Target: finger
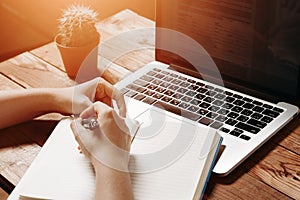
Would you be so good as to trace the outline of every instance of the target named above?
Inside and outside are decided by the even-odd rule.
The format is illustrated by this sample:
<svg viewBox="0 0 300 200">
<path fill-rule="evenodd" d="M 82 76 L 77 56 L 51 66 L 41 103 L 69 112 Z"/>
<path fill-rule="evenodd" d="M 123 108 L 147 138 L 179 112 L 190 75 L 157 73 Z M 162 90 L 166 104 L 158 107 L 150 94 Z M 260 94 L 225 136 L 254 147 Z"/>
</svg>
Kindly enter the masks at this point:
<svg viewBox="0 0 300 200">
<path fill-rule="evenodd" d="M 108 97 L 112 98 L 114 91 L 114 87 L 109 83 L 103 79 L 102 78 L 98 85 L 96 91 L 96 96 L 95 94 L 96 100 L 101 100 L 106 97 Z"/>
<path fill-rule="evenodd" d="M 120 116 L 125 118 L 126 116 L 126 105 L 124 97 L 124 95 L 119 92 L 115 100 L 116 100 L 116 101 L 119 111 Z"/>
<path fill-rule="evenodd" d="M 70 125 L 75 138 L 75 139 L 79 145 L 81 150 L 86 156 L 90 157 L 91 154 L 89 152 L 86 148 L 85 145 L 82 140 L 83 138 L 81 137 L 87 136 L 92 133 L 89 133 L 89 130 L 85 129 L 81 124 L 81 119 L 79 118 L 74 120 L 73 120 Z M 86 140 L 85 138 L 84 140 Z"/>
<path fill-rule="evenodd" d="M 94 108 L 94 105 L 93 104 L 87 108 L 80 114 L 80 118 L 85 119 L 92 117 L 96 115 L 97 115 L 97 114 Z"/>
</svg>

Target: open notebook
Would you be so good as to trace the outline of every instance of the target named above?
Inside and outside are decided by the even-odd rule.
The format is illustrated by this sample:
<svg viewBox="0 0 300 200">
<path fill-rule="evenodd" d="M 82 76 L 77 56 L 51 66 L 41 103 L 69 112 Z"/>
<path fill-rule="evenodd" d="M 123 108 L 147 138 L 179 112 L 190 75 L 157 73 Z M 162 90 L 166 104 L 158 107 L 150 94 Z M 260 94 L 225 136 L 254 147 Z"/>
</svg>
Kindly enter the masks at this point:
<svg viewBox="0 0 300 200">
<path fill-rule="evenodd" d="M 214 130 L 174 118 L 168 116 L 158 134 L 148 139 L 139 137 L 140 134 L 145 134 L 145 130 L 153 129 L 154 127 L 147 129 L 140 128 L 135 140 L 132 144 L 130 161 L 129 166 L 135 170 L 131 175 L 135 199 L 173 199 L 199 199 L 203 194 L 205 187 L 210 175 L 222 139 Z M 93 199 L 95 182 L 93 169 L 91 165 L 84 155 L 79 153 L 77 149 L 78 144 L 75 140 L 70 127 L 71 119 L 63 119 L 57 126 L 30 167 L 12 193 L 9 197 L 8 200 L 23 199 L 57 199 L 88 200 Z M 171 146 L 172 141 L 178 140 L 179 135 L 191 135 L 191 131 L 195 131 L 193 135 L 193 139 L 181 154 L 167 156 L 168 159 L 173 156 L 174 160 L 169 160 L 165 158 L 160 162 L 152 163 L 155 159 L 147 159 L 147 155 L 153 155 L 153 151 L 161 152 L 163 157 L 163 150 Z M 162 113 L 154 111 L 157 119 L 161 118 Z M 147 113 L 136 120 L 142 120 L 147 117 Z M 152 125 L 157 126 L 155 119 Z M 181 138 L 181 143 L 186 142 Z M 157 165 L 162 162 L 164 165 Z"/>
</svg>

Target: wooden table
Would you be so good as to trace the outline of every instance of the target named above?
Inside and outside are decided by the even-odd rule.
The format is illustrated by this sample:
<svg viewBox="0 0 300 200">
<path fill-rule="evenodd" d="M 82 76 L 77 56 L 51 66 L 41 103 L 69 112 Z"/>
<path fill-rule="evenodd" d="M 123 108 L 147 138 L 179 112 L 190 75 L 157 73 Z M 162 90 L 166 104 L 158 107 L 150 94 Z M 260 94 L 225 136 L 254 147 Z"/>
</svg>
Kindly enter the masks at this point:
<svg viewBox="0 0 300 200">
<path fill-rule="evenodd" d="M 228 176 L 224 178 L 218 177 L 213 174 L 208 186 L 206 193 L 206 198 L 211 199 L 300 199 L 300 117 L 298 117 L 287 126 L 256 152 L 240 166 Z M 0 132 L 0 179 L 1 187 L 9 193 L 20 180 L 28 167 L 39 152 L 44 143 L 62 115 L 54 114 L 46 115 L 34 120 L 2 130 Z M 76 83 L 66 75 L 59 53 L 54 43 L 51 43 L 41 47 L 17 56 L 4 62 L 0 63 L 0 90 L 23 89 L 37 87 L 62 87 L 74 85 Z M 114 60 L 110 54 L 110 51 L 104 51 L 99 63 L 107 67 L 102 76 L 113 84 L 132 72 L 139 68 L 144 64 L 154 60 L 154 48 L 128 52 Z M 100 22 L 98 28 L 101 34 L 101 42 L 108 41 L 118 34 L 141 28 L 154 27 L 154 22 L 138 15 L 129 10 L 125 10 L 109 18 Z M 138 43 L 146 43 L 154 47 L 154 31 L 148 31 L 147 34 L 133 39 Z M 104 48 L 112 50 L 111 52 L 120 50 L 122 41 L 108 43 Z M 130 44 L 130 41 L 123 41 L 125 45 Z"/>
</svg>

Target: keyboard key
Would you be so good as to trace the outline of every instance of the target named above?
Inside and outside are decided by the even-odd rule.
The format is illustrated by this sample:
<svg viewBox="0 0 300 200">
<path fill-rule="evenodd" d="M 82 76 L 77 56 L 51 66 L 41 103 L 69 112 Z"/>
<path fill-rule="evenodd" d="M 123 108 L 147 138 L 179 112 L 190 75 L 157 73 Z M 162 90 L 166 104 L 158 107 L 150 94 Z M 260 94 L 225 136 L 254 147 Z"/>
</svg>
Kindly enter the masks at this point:
<svg viewBox="0 0 300 200">
<path fill-rule="evenodd" d="M 140 94 L 139 94 L 135 96 L 134 99 L 139 100 L 141 100 L 145 98 L 147 96 Z"/>
<path fill-rule="evenodd" d="M 214 112 L 217 112 L 220 108 L 216 106 L 212 106 L 207 109 Z"/>
<path fill-rule="evenodd" d="M 241 114 L 248 116 L 252 115 L 253 113 L 254 112 L 246 109 L 242 111 Z"/>
<path fill-rule="evenodd" d="M 160 72 L 163 71 L 157 68 L 152 69 L 157 72 Z"/>
<path fill-rule="evenodd" d="M 225 98 L 226 96 L 226 95 L 219 93 L 220 94 L 216 94 L 214 97 L 221 100 Z"/>
<path fill-rule="evenodd" d="M 170 103 L 174 105 L 178 105 L 182 102 L 176 99 L 173 99 Z"/>
<path fill-rule="evenodd" d="M 202 102 L 199 106 L 203 108 L 207 108 L 210 107 L 210 104 L 205 102 Z"/>
<path fill-rule="evenodd" d="M 155 92 L 150 90 L 146 90 L 145 92 L 144 90 L 144 94 L 149 95 L 147 96 L 152 96 Z"/>
<path fill-rule="evenodd" d="M 253 101 L 252 103 L 258 106 L 262 106 L 264 104 L 261 102 L 257 101 Z"/>
<path fill-rule="evenodd" d="M 139 78 L 147 82 L 152 82 L 150 81 L 154 80 L 154 78 L 146 75 L 144 75 Z"/>
<path fill-rule="evenodd" d="M 198 94 L 193 98 L 199 99 L 197 100 L 201 100 L 205 98 L 206 96 L 202 94 Z"/>
<path fill-rule="evenodd" d="M 229 133 L 231 131 L 229 129 L 222 127 L 224 128 L 219 129 L 222 131 L 226 133 Z"/>
<path fill-rule="evenodd" d="M 158 85 L 162 83 L 162 82 L 163 81 L 159 80 L 156 79 L 152 81 L 153 84 Z"/>
<path fill-rule="evenodd" d="M 200 82 L 196 82 L 196 85 L 201 87 L 205 86 L 205 84 Z"/>
<path fill-rule="evenodd" d="M 224 102 L 220 100 L 215 100 L 213 103 L 214 105 L 221 106 L 225 103 Z"/>
<path fill-rule="evenodd" d="M 206 115 L 209 111 L 204 109 L 201 109 L 197 112 L 202 115 Z"/>
<path fill-rule="evenodd" d="M 206 116 L 212 119 L 216 118 L 216 117 L 219 115 L 213 112 L 209 112 Z"/>
<path fill-rule="evenodd" d="M 209 126 L 216 129 L 218 129 L 223 126 L 223 123 L 221 123 L 216 121 L 214 122 Z"/>
<path fill-rule="evenodd" d="M 239 100 L 234 101 L 233 104 L 238 106 L 242 106 L 245 102 L 241 100 L 237 99 Z"/>
<path fill-rule="evenodd" d="M 257 120 L 261 119 L 263 116 L 262 114 L 258 113 L 254 113 L 250 116 L 253 118 Z"/>
<path fill-rule="evenodd" d="M 263 107 L 269 109 L 273 109 L 273 106 L 272 106 L 268 104 L 264 104 Z"/>
<path fill-rule="evenodd" d="M 211 119 L 206 117 L 202 117 L 199 121 L 199 123 L 206 125 L 208 125 L 212 123 L 214 121 Z"/>
<path fill-rule="evenodd" d="M 231 110 L 237 113 L 241 112 L 243 109 L 242 107 L 236 106 L 231 109 Z"/>
<path fill-rule="evenodd" d="M 239 132 L 234 130 L 229 133 L 229 134 L 234 136 L 238 137 L 242 134 Z"/>
<path fill-rule="evenodd" d="M 184 96 L 182 94 L 176 93 L 172 96 L 176 99 L 180 99 Z"/>
<path fill-rule="evenodd" d="M 182 82 L 180 85 L 181 87 L 188 88 L 190 84 L 186 82 Z"/>
<path fill-rule="evenodd" d="M 228 119 L 225 123 L 229 125 L 233 126 L 239 121 L 232 119 Z"/>
<path fill-rule="evenodd" d="M 189 104 L 188 104 L 184 102 L 183 101 L 180 105 L 179 103 L 179 107 L 180 107 L 185 109 L 189 107 Z"/>
<path fill-rule="evenodd" d="M 183 94 L 188 91 L 187 89 L 183 88 L 179 88 L 177 91 Z"/>
<path fill-rule="evenodd" d="M 202 102 L 197 100 L 198 99 L 193 99 L 193 100 L 189 102 L 194 105 L 198 105 Z"/>
<path fill-rule="evenodd" d="M 231 103 L 235 101 L 235 98 L 231 97 L 226 97 L 225 101 L 229 103 Z"/>
<path fill-rule="evenodd" d="M 175 91 L 180 87 L 175 85 L 171 85 L 167 88 L 174 91 Z"/>
<path fill-rule="evenodd" d="M 280 108 L 275 107 L 274 106 L 273 111 L 281 113 L 285 111 L 284 110 Z"/>
<path fill-rule="evenodd" d="M 245 97 L 242 99 L 247 102 L 252 102 L 253 100 L 249 98 Z"/>
<path fill-rule="evenodd" d="M 215 88 L 214 90 L 219 93 L 224 93 L 224 90 L 219 88 Z"/>
<path fill-rule="evenodd" d="M 250 118 L 243 115 L 240 115 L 237 119 L 238 121 L 245 122 Z"/>
<path fill-rule="evenodd" d="M 162 87 L 166 88 L 170 86 L 170 84 L 171 83 L 163 82 L 159 85 Z"/>
<path fill-rule="evenodd" d="M 186 118 L 190 119 L 194 121 L 198 120 L 200 117 L 200 115 L 187 111 L 184 111 L 177 107 L 163 102 L 157 102 L 153 105 L 161 108 L 162 108 L 166 110 L 175 114 L 180 115 Z"/>
<path fill-rule="evenodd" d="M 176 79 L 172 80 L 171 83 L 173 83 L 174 85 L 178 85 L 182 82 L 180 80 Z"/>
<path fill-rule="evenodd" d="M 162 101 L 167 102 L 171 101 L 173 99 L 171 97 L 165 96 L 161 98 Z"/>
<path fill-rule="evenodd" d="M 255 106 L 252 110 L 256 112 L 260 112 L 259 113 L 263 111 L 265 109 L 259 106 Z"/>
<path fill-rule="evenodd" d="M 217 93 L 217 92 L 210 90 L 206 92 L 206 96 L 207 95 L 211 97 L 215 96 Z"/>
<path fill-rule="evenodd" d="M 260 129 L 250 125 L 246 124 L 242 122 L 239 122 L 236 126 L 236 127 L 251 133 L 256 134 L 260 131 Z"/>
<path fill-rule="evenodd" d="M 193 85 L 191 85 L 187 88 L 193 91 L 197 91 L 195 90 L 199 89 L 199 86 Z"/>
<path fill-rule="evenodd" d="M 138 94 L 138 93 L 134 91 L 130 91 L 125 94 L 125 95 L 129 97 L 133 97 Z"/>
<path fill-rule="evenodd" d="M 260 120 L 267 123 L 271 123 L 269 122 L 273 121 L 273 118 L 266 116 L 265 116 Z"/>
<path fill-rule="evenodd" d="M 182 101 L 189 102 L 193 99 L 192 98 L 187 96 L 183 96 L 181 99 Z"/>
<path fill-rule="evenodd" d="M 148 89 L 155 90 L 158 86 L 151 84 L 150 83 L 147 87 Z"/>
<path fill-rule="evenodd" d="M 144 102 L 148 104 L 152 105 L 156 100 L 150 97 L 148 97 L 144 99 L 143 102 Z"/>
<path fill-rule="evenodd" d="M 158 87 L 154 90 L 160 93 L 162 93 L 167 89 L 165 89 L 161 87 Z"/>
<path fill-rule="evenodd" d="M 247 123 L 256 127 L 263 129 L 263 128 L 268 124 L 254 119 L 250 119 Z"/>
<path fill-rule="evenodd" d="M 131 90 L 124 88 L 123 87 L 120 91 L 121 94 L 124 94 L 128 92 L 129 91 Z"/>
<path fill-rule="evenodd" d="M 197 93 L 193 91 L 189 91 L 185 93 L 187 95 L 191 97 L 195 96 L 196 94 Z"/>
<path fill-rule="evenodd" d="M 206 85 L 205 88 L 212 90 L 214 89 L 214 87 L 209 85 Z"/>
<path fill-rule="evenodd" d="M 186 80 L 190 83 L 194 84 L 195 82 L 196 84 L 196 81 L 191 79 Z"/>
<path fill-rule="evenodd" d="M 226 115 L 230 112 L 229 111 L 225 109 L 221 109 L 217 112 L 222 115 Z"/>
<path fill-rule="evenodd" d="M 241 107 L 248 109 L 252 109 L 255 105 L 250 103 L 247 103 L 245 104 Z"/>
<path fill-rule="evenodd" d="M 203 99 L 203 101 L 210 103 L 214 101 L 214 98 L 210 97 L 205 97 L 207 98 Z"/>
<path fill-rule="evenodd" d="M 164 95 L 157 93 L 156 93 L 152 95 L 155 99 L 159 99 Z"/>
<path fill-rule="evenodd" d="M 226 91 L 225 90 L 225 94 L 228 96 L 232 96 L 234 94 L 232 92 Z"/>
<path fill-rule="evenodd" d="M 173 78 L 168 76 L 162 79 L 163 80 L 167 82 L 169 82 L 173 80 Z"/>
<path fill-rule="evenodd" d="M 147 71 L 147 75 L 151 76 L 155 76 L 157 73 L 153 71 L 149 71 L 148 73 Z"/>
<path fill-rule="evenodd" d="M 163 74 L 156 74 L 155 77 L 159 79 L 161 79 L 165 77 Z"/>
<path fill-rule="evenodd" d="M 234 112 L 230 112 L 227 116 L 234 119 L 238 117 L 239 115 L 239 114 Z"/>
<path fill-rule="evenodd" d="M 171 96 L 175 93 L 174 92 L 170 90 L 167 90 L 163 93 L 166 95 Z"/>
<path fill-rule="evenodd" d="M 235 94 L 232 96 L 238 99 L 243 99 L 243 96 L 236 94 Z"/>
<path fill-rule="evenodd" d="M 200 109 L 197 107 L 192 105 L 193 106 L 191 106 L 187 109 L 193 112 L 196 112 Z"/>
<path fill-rule="evenodd" d="M 140 87 L 134 84 L 130 84 L 126 86 L 126 88 L 137 91 Z"/>
<path fill-rule="evenodd" d="M 179 76 L 177 74 L 171 73 L 170 72 L 170 76 L 174 77 L 172 78 L 177 78 Z"/>
<path fill-rule="evenodd" d="M 280 114 L 280 113 L 267 109 L 263 111 L 262 114 L 267 115 L 267 116 L 275 118 L 279 116 Z"/>
<path fill-rule="evenodd" d="M 133 82 L 133 83 L 140 86 L 144 87 L 149 83 L 142 80 L 138 79 Z"/>
<path fill-rule="evenodd" d="M 241 135 L 240 138 L 245 140 L 248 141 L 252 138 L 246 135 Z"/>
<path fill-rule="evenodd" d="M 163 74 L 168 75 L 170 74 L 170 72 L 164 71 L 162 71 Z"/>
<path fill-rule="evenodd" d="M 224 122 L 227 120 L 227 117 L 223 116 L 224 115 L 219 115 L 216 119 L 217 121 Z"/>
<path fill-rule="evenodd" d="M 204 88 L 200 88 L 196 91 L 203 94 L 207 92 L 208 90 Z"/>
<path fill-rule="evenodd" d="M 235 106 L 232 104 L 226 103 L 221 106 L 226 109 L 230 109 Z"/>
</svg>

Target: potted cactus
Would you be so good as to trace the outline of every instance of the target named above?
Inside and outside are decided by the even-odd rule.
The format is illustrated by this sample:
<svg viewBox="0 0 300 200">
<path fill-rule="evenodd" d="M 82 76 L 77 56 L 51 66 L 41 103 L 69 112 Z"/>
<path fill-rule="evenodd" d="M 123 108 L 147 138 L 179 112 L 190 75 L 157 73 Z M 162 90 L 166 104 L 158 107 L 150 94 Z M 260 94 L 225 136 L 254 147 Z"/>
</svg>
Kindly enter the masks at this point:
<svg viewBox="0 0 300 200">
<path fill-rule="evenodd" d="M 95 27 L 97 20 L 98 13 L 88 7 L 81 5 L 72 5 L 64 10 L 62 16 L 59 20 L 58 34 L 56 35 L 55 40 L 57 46 L 59 50 L 67 73 L 69 77 L 75 79 L 77 76 L 80 69 L 80 75 L 89 76 L 91 77 L 84 77 L 84 79 L 89 79 L 95 77 L 97 72 L 97 63 L 98 45 L 100 41 L 100 35 Z"/>
</svg>

